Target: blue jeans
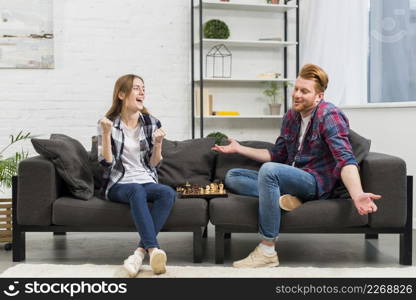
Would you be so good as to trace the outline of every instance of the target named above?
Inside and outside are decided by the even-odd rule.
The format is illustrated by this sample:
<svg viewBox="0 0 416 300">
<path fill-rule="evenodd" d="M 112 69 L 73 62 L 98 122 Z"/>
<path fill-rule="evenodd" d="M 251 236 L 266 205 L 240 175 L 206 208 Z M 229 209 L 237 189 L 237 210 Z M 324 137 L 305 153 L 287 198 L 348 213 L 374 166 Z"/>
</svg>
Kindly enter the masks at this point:
<svg viewBox="0 0 416 300">
<path fill-rule="evenodd" d="M 132 217 L 136 228 L 141 238 L 139 245 L 139 247 L 146 249 L 159 247 L 156 237 L 167 220 L 176 198 L 176 192 L 170 187 L 165 185 L 153 183 L 140 184 L 134 183 L 128 184 L 115 184 L 109 191 L 108 196 L 111 201 L 129 204 Z M 148 201 L 153 203 L 152 207 L 149 210 Z"/>
<path fill-rule="evenodd" d="M 298 197 L 301 201 L 313 200 L 317 195 L 317 185 L 315 177 L 309 173 L 300 169 L 287 165 L 273 162 L 269 162 L 262 165 L 259 171 L 243 169 L 232 169 L 227 172 L 225 179 L 225 185 L 233 193 L 256 197 L 259 197 L 259 232 L 263 240 L 272 241 L 276 241 L 280 231 L 281 210 L 278 201 L 281 195 L 288 194 Z"/>
</svg>

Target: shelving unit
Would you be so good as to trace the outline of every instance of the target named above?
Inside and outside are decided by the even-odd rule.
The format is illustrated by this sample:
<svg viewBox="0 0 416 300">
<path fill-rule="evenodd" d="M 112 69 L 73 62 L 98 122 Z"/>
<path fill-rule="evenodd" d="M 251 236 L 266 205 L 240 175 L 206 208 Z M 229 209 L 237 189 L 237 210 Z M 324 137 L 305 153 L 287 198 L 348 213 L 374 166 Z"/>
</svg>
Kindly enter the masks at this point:
<svg viewBox="0 0 416 300">
<path fill-rule="evenodd" d="M 293 79 L 289 79 L 271 78 L 203 78 L 203 81 L 208 82 L 240 82 L 242 83 L 247 82 L 292 82 L 295 80 Z M 195 80 L 195 82 L 199 83 L 201 81 L 199 80 Z"/>
<path fill-rule="evenodd" d="M 222 43 L 226 45 L 232 46 L 253 47 L 282 47 L 280 48 L 291 46 L 296 46 L 297 44 L 296 42 L 278 41 L 266 41 L 238 40 L 232 40 L 210 39 L 203 39 L 203 44 L 207 46 L 211 46 L 217 44 Z M 200 43 L 201 42 L 197 41 L 196 40 L 195 45 L 199 45 Z"/>
<path fill-rule="evenodd" d="M 233 84 L 231 88 L 235 88 L 235 85 L 246 88 L 248 86 L 255 86 L 262 83 L 271 82 L 285 83 L 286 82 L 294 82 L 294 78 L 288 78 L 288 49 L 295 51 L 296 63 L 296 68 L 293 73 L 297 74 L 299 67 L 299 0 L 281 0 L 281 4 L 275 4 L 261 3 L 257 0 L 257 3 L 246 3 L 249 1 L 233 0 L 230 2 L 222 2 L 219 0 L 191 0 L 191 69 L 192 75 L 191 90 L 192 138 L 195 138 L 196 124 L 197 119 L 199 123 L 200 137 L 204 137 L 204 120 L 227 119 L 281 119 L 283 115 L 275 115 L 259 114 L 254 111 L 250 114 L 246 114 L 235 116 L 206 116 L 203 111 L 204 107 L 204 87 L 207 85 L 211 86 Z M 223 44 L 227 47 L 233 47 L 237 49 L 249 49 L 255 54 L 254 50 L 261 51 L 278 51 L 282 52 L 283 68 L 275 71 L 282 74 L 279 78 L 258 78 L 255 76 L 241 76 L 242 74 L 229 78 L 206 78 L 204 66 L 204 49 L 218 44 Z M 261 36 L 256 39 L 241 38 L 239 39 L 207 39 L 203 37 L 204 12 L 207 10 L 220 10 L 220 20 L 225 13 L 231 14 L 235 12 L 250 16 L 250 12 L 254 13 L 255 17 L 265 13 L 283 14 L 282 22 L 283 24 L 282 40 L 260 40 Z M 288 12 L 295 11 L 296 37 L 295 41 L 288 41 Z M 195 115 L 195 100 L 196 87 L 199 87 L 199 115 Z M 284 112 L 287 112 L 287 85 L 283 85 L 284 105 Z M 195 74 L 196 67 L 195 62 L 199 56 L 199 74 Z M 247 26 L 254 26 L 248 22 Z M 194 50 L 200 52 L 196 55 Z M 194 37 L 197 32 L 198 37 Z M 277 61 L 271 61 L 272 64 Z"/>
</svg>

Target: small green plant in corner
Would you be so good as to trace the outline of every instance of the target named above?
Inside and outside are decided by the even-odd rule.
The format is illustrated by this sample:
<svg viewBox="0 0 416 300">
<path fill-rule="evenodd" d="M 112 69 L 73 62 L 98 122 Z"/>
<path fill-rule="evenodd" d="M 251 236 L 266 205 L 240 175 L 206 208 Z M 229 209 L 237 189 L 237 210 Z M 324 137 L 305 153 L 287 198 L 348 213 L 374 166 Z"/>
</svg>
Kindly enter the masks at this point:
<svg viewBox="0 0 416 300">
<path fill-rule="evenodd" d="M 26 133 L 26 134 L 21 131 L 16 136 L 10 135 L 10 143 L 2 149 L 0 151 L 0 191 L 3 191 L 2 188 L 10 188 L 12 185 L 12 177 L 17 174 L 18 166 L 19 162 L 24 159 L 28 157 L 28 152 L 23 150 L 23 149 L 19 152 L 15 152 L 15 154 L 9 157 L 4 157 L 3 153 L 11 146 L 14 144 L 24 140 L 30 139 L 34 136 L 31 136 L 30 132 Z"/>
<path fill-rule="evenodd" d="M 213 132 L 209 134 L 208 133 L 207 137 L 214 137 L 215 139 L 215 143 L 218 145 L 220 145 L 222 139 L 228 139 L 228 136 L 223 133 L 219 132 Z"/>
</svg>

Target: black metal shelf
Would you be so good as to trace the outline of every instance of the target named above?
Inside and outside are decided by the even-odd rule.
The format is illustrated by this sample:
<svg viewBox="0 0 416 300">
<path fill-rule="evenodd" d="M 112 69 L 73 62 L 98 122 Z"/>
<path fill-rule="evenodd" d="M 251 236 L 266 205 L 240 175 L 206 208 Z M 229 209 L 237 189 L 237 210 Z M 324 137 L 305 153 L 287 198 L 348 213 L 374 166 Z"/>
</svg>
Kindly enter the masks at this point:
<svg viewBox="0 0 416 300">
<path fill-rule="evenodd" d="M 211 0 L 191 0 L 191 87 L 191 114 L 192 140 L 195 136 L 195 86 L 196 82 L 199 86 L 200 97 L 200 114 L 199 118 L 200 132 L 200 137 L 204 137 L 204 117 L 203 106 L 204 97 L 203 93 L 204 87 L 204 81 L 207 81 L 203 73 L 203 54 L 204 44 L 208 41 L 203 36 L 203 9 L 220 9 L 235 10 L 256 11 L 276 13 L 280 13 L 284 14 L 284 36 L 283 41 L 288 41 L 288 12 L 294 10 L 296 13 L 296 41 L 289 44 L 291 48 L 295 48 L 296 54 L 296 75 L 299 69 L 299 0 L 284 0 L 283 4 L 254 4 L 215 1 Z M 288 71 L 288 47 L 284 44 L 283 51 L 283 76 L 287 81 Z M 195 55 L 194 50 L 199 47 L 199 78 L 195 79 Z M 195 13 L 198 12 L 198 21 L 199 39 L 195 42 Z M 284 111 L 287 112 L 287 86 L 284 84 Z M 283 46 L 276 44 L 276 48 L 280 48 Z M 253 78 L 253 81 L 262 81 L 258 80 Z M 294 3 L 295 1 L 296 5 L 290 3 Z M 231 81 L 234 79 L 227 79 Z"/>
</svg>

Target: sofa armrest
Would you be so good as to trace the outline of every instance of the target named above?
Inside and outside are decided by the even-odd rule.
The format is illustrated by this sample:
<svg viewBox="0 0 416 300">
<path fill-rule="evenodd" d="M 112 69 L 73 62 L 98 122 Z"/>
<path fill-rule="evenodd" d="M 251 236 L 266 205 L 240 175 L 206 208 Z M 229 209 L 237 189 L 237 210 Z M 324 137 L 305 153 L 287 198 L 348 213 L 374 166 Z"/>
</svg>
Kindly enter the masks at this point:
<svg viewBox="0 0 416 300">
<path fill-rule="evenodd" d="M 19 225 L 50 225 L 52 222 L 52 204 L 59 196 L 61 188 L 61 181 L 62 181 L 56 172 L 53 163 L 41 156 L 36 156 L 24 160 L 19 163 L 18 174 L 17 197 L 17 220 Z"/>
<path fill-rule="evenodd" d="M 378 208 L 377 212 L 369 215 L 369 226 L 375 228 L 395 228 L 402 227 L 406 224 L 407 210 L 407 190 L 406 165 L 405 161 L 400 158 L 386 154 L 370 152 L 363 161 L 361 166 L 362 182 L 364 191 L 382 195 L 382 199 L 376 201 Z"/>
</svg>

